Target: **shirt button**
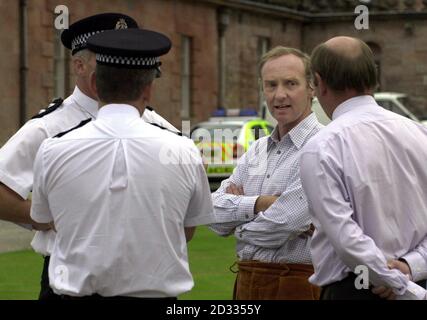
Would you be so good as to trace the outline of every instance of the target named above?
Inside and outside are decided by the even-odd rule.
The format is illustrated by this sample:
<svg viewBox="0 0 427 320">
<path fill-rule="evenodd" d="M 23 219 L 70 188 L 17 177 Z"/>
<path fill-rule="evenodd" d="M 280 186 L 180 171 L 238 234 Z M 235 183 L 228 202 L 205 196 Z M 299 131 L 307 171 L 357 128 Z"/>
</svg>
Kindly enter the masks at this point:
<svg viewBox="0 0 427 320">
<path fill-rule="evenodd" d="M 265 177 L 270 178 L 270 175 L 269 174 Z"/>
<path fill-rule="evenodd" d="M 248 220 L 249 216 L 247 213 L 245 216 Z"/>
<path fill-rule="evenodd" d="M 281 153 L 280 149 L 279 151 L 278 149 L 277 154 L 280 155 Z"/>
</svg>

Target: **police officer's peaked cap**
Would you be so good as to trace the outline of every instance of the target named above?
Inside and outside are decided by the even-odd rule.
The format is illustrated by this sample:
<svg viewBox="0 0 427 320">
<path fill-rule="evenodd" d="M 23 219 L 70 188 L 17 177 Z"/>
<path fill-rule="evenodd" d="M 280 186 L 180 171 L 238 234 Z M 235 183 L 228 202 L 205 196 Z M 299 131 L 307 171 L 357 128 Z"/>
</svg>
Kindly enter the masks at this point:
<svg viewBox="0 0 427 320">
<path fill-rule="evenodd" d="M 88 49 L 96 53 L 96 60 L 98 64 L 111 66 L 131 69 L 135 68 L 142 69 L 149 69 L 160 67 L 160 57 L 170 51 L 171 42 L 168 37 L 160 33 L 154 31 L 138 29 L 128 29 L 126 30 L 112 30 L 97 34 L 91 37 L 88 41 Z"/>
<path fill-rule="evenodd" d="M 84 18 L 70 25 L 69 28 L 64 30 L 61 35 L 61 41 L 66 48 L 71 49 L 73 55 L 80 50 L 87 48 L 87 41 L 89 37 L 95 34 L 103 32 L 107 30 L 138 28 L 138 25 L 136 21 L 130 17 L 126 15 L 118 13 L 103 13 Z"/>
</svg>

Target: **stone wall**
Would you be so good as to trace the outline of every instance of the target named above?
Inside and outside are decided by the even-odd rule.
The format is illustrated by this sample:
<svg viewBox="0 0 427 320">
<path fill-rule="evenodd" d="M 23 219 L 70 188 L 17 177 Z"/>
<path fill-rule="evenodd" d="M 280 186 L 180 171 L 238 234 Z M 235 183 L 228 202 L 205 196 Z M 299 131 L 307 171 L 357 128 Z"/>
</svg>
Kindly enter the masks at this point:
<svg viewBox="0 0 427 320">
<path fill-rule="evenodd" d="M 294 46 L 310 53 L 315 45 L 335 35 L 348 35 L 360 37 L 375 47 L 381 70 L 381 90 L 406 92 L 416 101 L 415 113 L 427 113 L 427 5 L 425 0 L 401 1 L 376 1 L 371 7 L 370 26 L 368 30 L 357 31 L 354 26 L 354 15 L 333 15 L 337 12 L 348 11 L 359 1 L 333 1 L 334 7 L 331 1 L 288 1 L 284 0 L 244 1 L 234 7 L 226 0 L 93 0 L 89 1 L 61 0 L 28 0 L 28 102 L 25 117 L 29 118 L 52 99 L 54 94 L 54 57 L 55 51 L 54 8 L 58 5 L 66 5 L 69 9 L 71 22 L 96 13 L 116 11 L 131 15 L 144 27 L 162 32 L 169 36 L 174 44 L 170 53 L 162 58 L 163 77 L 155 81 L 152 106 L 177 127 L 181 127 L 181 36 L 186 35 L 192 38 L 191 67 L 191 124 L 207 119 L 213 110 L 219 106 L 219 34 L 218 27 L 220 10 L 228 9 L 229 23 L 224 33 L 226 45 L 225 90 L 225 108 L 256 108 L 259 104 L 259 94 L 257 65 L 259 58 L 259 38 L 269 38 L 270 48 L 277 45 Z M 4 16 L 0 21 L 0 41 L 5 49 L 0 52 L 0 68 L 2 75 L 0 83 L 0 145 L 19 128 L 19 1 L 0 1 L 0 9 Z M 70 67 L 67 94 L 72 91 L 74 80 Z M 291 9 L 300 11 L 280 11 L 287 5 Z M 400 15 L 389 15 L 392 10 Z M 390 13 L 381 15 L 382 10 Z M 276 6 L 270 9 L 264 6 Z"/>
</svg>

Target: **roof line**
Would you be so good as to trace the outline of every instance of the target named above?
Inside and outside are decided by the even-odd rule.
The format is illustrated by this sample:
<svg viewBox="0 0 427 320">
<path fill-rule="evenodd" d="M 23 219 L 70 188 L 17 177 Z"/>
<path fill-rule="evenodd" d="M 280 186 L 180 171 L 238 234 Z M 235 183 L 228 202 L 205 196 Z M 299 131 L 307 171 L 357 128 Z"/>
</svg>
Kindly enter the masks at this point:
<svg viewBox="0 0 427 320">
<path fill-rule="evenodd" d="M 313 13 L 305 11 L 300 11 L 277 5 L 265 3 L 259 3 L 248 0 L 203 0 L 203 2 L 231 8 L 240 9 L 252 12 L 262 13 L 274 16 L 283 17 L 298 21 L 311 23 L 312 22 L 325 22 L 326 19 L 332 19 L 334 21 L 353 19 L 358 15 L 352 11 L 340 12 Z M 369 16 L 381 19 L 397 18 L 414 18 L 425 19 L 427 16 L 427 11 L 413 11 L 415 10 L 407 11 L 383 11 L 369 10 Z"/>
</svg>

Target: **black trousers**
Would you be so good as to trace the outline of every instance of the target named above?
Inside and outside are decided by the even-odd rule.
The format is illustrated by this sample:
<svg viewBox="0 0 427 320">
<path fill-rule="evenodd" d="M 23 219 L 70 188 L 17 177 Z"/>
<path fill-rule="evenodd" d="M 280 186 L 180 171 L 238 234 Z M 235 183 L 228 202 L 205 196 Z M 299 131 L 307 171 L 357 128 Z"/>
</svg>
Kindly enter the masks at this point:
<svg viewBox="0 0 427 320">
<path fill-rule="evenodd" d="M 42 274 L 41 279 L 41 290 L 39 296 L 39 300 L 177 300 L 177 297 L 157 298 L 141 298 L 122 296 L 104 297 L 97 294 L 91 295 L 92 296 L 75 297 L 64 295 L 58 295 L 54 293 L 50 286 L 49 281 L 48 271 L 50 259 L 50 256 L 44 257 L 44 262 Z"/>
<path fill-rule="evenodd" d="M 350 273 L 349 276 L 342 280 L 330 284 L 322 288 L 320 300 L 384 300 L 377 295 L 371 292 L 371 287 L 368 289 L 356 289 L 355 284 L 355 280 L 357 276 L 353 273 Z M 426 289 L 426 280 L 425 280 L 416 283 Z"/>
<path fill-rule="evenodd" d="M 50 258 L 49 256 L 45 256 L 44 259 L 43 269 L 41 277 L 41 289 L 39 295 L 39 300 L 61 300 L 61 296 L 54 293 L 50 286 L 49 281 L 48 271 Z"/>
</svg>

